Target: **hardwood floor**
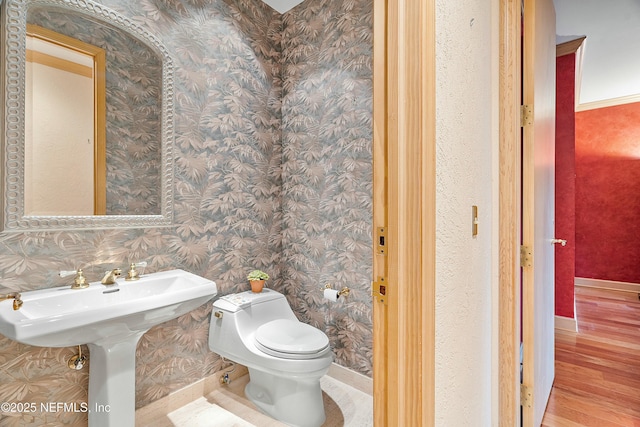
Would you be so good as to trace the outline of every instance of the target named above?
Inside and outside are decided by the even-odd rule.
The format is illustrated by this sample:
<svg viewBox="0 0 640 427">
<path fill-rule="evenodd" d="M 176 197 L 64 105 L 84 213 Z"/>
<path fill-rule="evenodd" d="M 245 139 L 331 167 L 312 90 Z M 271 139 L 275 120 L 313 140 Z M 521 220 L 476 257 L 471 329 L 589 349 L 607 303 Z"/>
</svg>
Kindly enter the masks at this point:
<svg viewBox="0 0 640 427">
<path fill-rule="evenodd" d="M 640 426 L 640 301 L 637 293 L 606 290 L 576 286 L 576 310 L 579 333 L 556 330 L 555 358 L 556 376 L 542 426 L 546 427 L 585 426 Z"/>
</svg>

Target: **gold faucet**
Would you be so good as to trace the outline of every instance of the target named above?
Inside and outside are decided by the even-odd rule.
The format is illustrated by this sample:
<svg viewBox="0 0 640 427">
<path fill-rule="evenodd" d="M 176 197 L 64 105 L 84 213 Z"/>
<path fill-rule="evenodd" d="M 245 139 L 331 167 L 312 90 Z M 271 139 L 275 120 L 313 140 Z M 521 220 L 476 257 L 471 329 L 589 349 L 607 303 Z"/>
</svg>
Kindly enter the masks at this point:
<svg viewBox="0 0 640 427">
<path fill-rule="evenodd" d="M 143 268 L 147 266 L 147 262 L 143 261 L 141 262 L 135 263 L 131 263 L 130 266 L 129 270 L 125 279 L 125 280 L 129 281 L 133 281 L 141 279 L 140 278 L 140 274 L 137 269 L 139 267 Z"/>
<path fill-rule="evenodd" d="M 111 285 L 116 284 L 116 280 L 121 274 L 121 270 L 120 268 L 116 268 L 114 269 L 106 272 L 104 277 L 102 278 L 101 283 L 105 285 Z"/>
<path fill-rule="evenodd" d="M 23 304 L 20 293 L 16 292 L 11 292 L 13 293 L 4 294 L 0 294 L 0 301 L 3 301 L 9 299 L 13 299 L 13 309 L 18 311 Z"/>
<path fill-rule="evenodd" d="M 87 282 L 82 269 L 75 270 L 65 271 L 60 271 L 59 274 L 60 277 L 65 277 L 70 275 L 75 274 L 74 282 L 71 286 L 71 289 L 83 289 L 89 287 L 89 283 Z"/>
<path fill-rule="evenodd" d="M 141 279 L 140 278 L 139 272 L 137 271 L 135 263 L 130 263 L 130 268 L 125 279 L 125 280 L 129 281 L 133 281 Z"/>
</svg>

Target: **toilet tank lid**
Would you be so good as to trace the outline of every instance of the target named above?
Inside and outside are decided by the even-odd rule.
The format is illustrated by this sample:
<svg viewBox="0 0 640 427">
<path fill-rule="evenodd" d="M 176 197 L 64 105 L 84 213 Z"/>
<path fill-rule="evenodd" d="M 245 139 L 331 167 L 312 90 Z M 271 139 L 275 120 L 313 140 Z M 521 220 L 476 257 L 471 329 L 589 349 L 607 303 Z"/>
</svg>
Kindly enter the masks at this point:
<svg viewBox="0 0 640 427">
<path fill-rule="evenodd" d="M 259 293 L 255 293 L 251 291 L 247 291 L 239 293 L 225 295 L 216 300 L 212 305 L 216 308 L 222 309 L 233 312 L 246 308 L 250 306 L 274 300 L 280 298 L 285 298 L 282 294 L 270 289 L 265 288 Z"/>
</svg>

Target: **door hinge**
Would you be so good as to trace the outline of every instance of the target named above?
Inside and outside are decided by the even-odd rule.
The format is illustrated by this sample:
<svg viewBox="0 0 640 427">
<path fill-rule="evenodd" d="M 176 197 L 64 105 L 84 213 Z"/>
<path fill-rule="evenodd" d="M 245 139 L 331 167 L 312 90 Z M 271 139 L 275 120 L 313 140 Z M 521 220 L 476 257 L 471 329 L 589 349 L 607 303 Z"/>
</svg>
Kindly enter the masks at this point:
<svg viewBox="0 0 640 427">
<path fill-rule="evenodd" d="M 520 248 L 520 263 L 521 267 L 530 267 L 532 266 L 533 256 L 531 248 L 527 246 L 523 245 Z"/>
<path fill-rule="evenodd" d="M 524 384 L 520 384 L 520 401 L 521 406 L 529 408 L 532 407 L 532 399 L 533 401 L 532 389 Z"/>
<path fill-rule="evenodd" d="M 382 303 L 386 306 L 388 304 L 387 297 L 387 282 L 385 277 L 378 276 L 377 281 L 372 282 L 372 295 L 377 301 Z"/>
<path fill-rule="evenodd" d="M 521 105 L 520 112 L 520 126 L 522 127 L 533 124 L 534 114 L 532 105 Z"/>
<path fill-rule="evenodd" d="M 387 228 L 385 227 L 378 227 L 377 229 L 376 242 L 377 242 L 376 249 L 376 253 L 380 255 L 386 255 L 387 253 Z"/>
</svg>

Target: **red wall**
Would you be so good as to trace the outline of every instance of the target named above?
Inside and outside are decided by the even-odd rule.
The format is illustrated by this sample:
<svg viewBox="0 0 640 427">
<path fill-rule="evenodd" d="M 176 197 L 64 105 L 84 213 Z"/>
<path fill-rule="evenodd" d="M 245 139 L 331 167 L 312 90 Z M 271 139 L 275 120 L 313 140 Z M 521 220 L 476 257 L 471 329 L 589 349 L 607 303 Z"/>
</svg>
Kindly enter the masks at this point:
<svg viewBox="0 0 640 427">
<path fill-rule="evenodd" d="M 576 276 L 588 278 L 640 283 L 640 103 L 634 103 L 576 113 Z"/>
<path fill-rule="evenodd" d="M 555 245 L 555 315 L 574 318 L 574 289 L 576 242 L 575 236 L 576 184 L 575 172 L 576 168 L 575 149 L 575 70 L 576 54 L 572 53 L 556 58 L 556 160 L 555 177 L 556 181 L 555 190 L 555 237 L 567 240 L 567 246 Z"/>
</svg>

